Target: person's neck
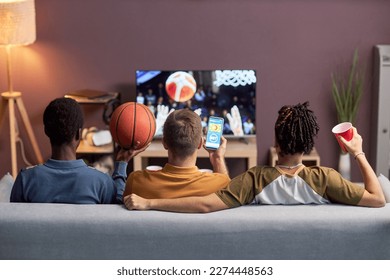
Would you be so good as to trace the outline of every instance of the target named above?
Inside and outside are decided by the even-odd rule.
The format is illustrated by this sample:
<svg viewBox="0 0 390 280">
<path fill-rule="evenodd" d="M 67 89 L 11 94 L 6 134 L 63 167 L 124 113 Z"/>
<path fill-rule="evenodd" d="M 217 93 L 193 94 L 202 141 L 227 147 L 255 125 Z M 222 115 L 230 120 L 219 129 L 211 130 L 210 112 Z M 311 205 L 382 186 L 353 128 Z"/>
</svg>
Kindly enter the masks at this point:
<svg viewBox="0 0 390 280">
<path fill-rule="evenodd" d="M 56 146 L 52 146 L 52 153 L 51 158 L 55 160 L 76 160 L 76 148 L 72 146 L 74 145 L 68 144 L 62 144 L 64 145 Z"/>
<path fill-rule="evenodd" d="M 168 152 L 168 163 L 175 166 L 180 167 L 192 167 L 196 166 L 197 153 L 196 152 L 192 155 L 184 158 L 178 157 L 174 155 L 169 151 Z"/>
<path fill-rule="evenodd" d="M 276 164 L 280 167 L 283 167 L 289 169 L 293 169 L 298 167 L 302 165 L 302 162 L 303 154 L 299 153 L 297 153 L 292 155 L 290 154 L 286 155 L 282 155 L 278 154 L 278 164 Z"/>
</svg>

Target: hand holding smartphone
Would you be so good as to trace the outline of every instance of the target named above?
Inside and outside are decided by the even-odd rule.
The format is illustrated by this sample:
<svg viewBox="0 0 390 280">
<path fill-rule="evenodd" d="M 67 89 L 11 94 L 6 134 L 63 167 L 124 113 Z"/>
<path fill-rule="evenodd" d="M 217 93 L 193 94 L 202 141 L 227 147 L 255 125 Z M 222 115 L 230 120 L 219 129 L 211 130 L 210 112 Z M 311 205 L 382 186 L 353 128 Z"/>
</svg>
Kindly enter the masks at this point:
<svg viewBox="0 0 390 280">
<path fill-rule="evenodd" d="M 215 150 L 219 148 L 223 131 L 224 119 L 219 117 L 210 116 L 209 118 L 208 127 L 205 146 L 208 150 L 209 149 Z"/>
</svg>

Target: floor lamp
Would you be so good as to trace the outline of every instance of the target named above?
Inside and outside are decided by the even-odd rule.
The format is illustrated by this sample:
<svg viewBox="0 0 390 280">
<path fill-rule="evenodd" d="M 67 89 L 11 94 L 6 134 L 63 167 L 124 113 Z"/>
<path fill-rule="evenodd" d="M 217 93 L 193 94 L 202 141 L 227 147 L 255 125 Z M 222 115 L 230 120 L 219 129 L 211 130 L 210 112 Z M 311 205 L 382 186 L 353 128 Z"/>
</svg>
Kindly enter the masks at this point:
<svg viewBox="0 0 390 280">
<path fill-rule="evenodd" d="M 42 163 L 43 161 L 31 124 L 22 99 L 22 94 L 13 90 L 13 86 L 11 72 L 11 49 L 16 46 L 27 45 L 32 44 L 36 38 L 35 15 L 35 5 L 34 0 L 0 0 L 0 46 L 5 48 L 6 52 L 7 61 L 8 91 L 1 94 L 0 115 L 0 126 L 4 118 L 7 105 L 9 110 L 10 138 L 11 153 L 12 175 L 15 178 L 18 172 L 17 163 L 17 157 L 16 144 L 18 140 L 18 128 L 15 113 L 15 104 L 18 109 L 29 139 L 32 145 L 38 163 Z"/>
</svg>

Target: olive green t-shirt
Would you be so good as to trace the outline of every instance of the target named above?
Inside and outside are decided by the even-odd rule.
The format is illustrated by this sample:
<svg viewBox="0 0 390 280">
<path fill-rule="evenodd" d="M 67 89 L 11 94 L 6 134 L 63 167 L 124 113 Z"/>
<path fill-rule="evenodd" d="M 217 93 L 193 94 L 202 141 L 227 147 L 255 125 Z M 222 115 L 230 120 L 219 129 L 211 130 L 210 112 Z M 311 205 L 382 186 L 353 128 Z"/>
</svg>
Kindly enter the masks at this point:
<svg viewBox="0 0 390 280">
<path fill-rule="evenodd" d="M 231 208 L 249 204 L 284 204 L 288 205 L 299 204 L 320 204 L 337 203 L 353 205 L 357 205 L 363 196 L 364 190 L 361 186 L 344 179 L 338 172 L 330 168 L 316 166 L 312 167 L 301 166 L 293 175 L 287 174 L 277 167 L 262 166 L 264 167 L 254 167 L 245 172 L 232 180 L 227 187 L 216 192 L 217 196 L 229 207 Z"/>
</svg>

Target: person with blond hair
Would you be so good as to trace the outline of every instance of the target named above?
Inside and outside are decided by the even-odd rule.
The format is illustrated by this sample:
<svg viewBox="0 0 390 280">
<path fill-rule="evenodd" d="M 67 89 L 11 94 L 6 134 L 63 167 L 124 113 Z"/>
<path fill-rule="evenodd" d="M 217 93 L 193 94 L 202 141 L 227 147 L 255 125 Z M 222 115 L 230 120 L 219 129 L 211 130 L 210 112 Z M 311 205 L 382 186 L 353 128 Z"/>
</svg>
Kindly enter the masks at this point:
<svg viewBox="0 0 390 280">
<path fill-rule="evenodd" d="M 173 110 L 166 119 L 163 125 L 163 136 L 162 140 L 163 148 L 167 150 L 168 154 L 168 161 L 162 169 L 157 171 L 144 169 L 132 172 L 129 176 L 127 180 L 124 196 L 134 194 L 142 196 L 146 198 L 174 198 L 190 196 L 201 196 L 210 194 L 227 186 L 230 180 L 224 157 L 227 141 L 223 137 L 220 146 L 217 150 L 208 150 L 211 164 L 214 172 L 201 172 L 196 165 L 198 150 L 202 148 L 204 142 L 201 121 L 199 115 L 188 109 Z"/>
</svg>

